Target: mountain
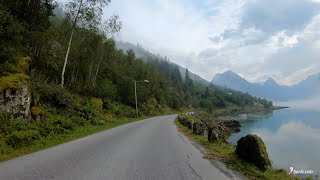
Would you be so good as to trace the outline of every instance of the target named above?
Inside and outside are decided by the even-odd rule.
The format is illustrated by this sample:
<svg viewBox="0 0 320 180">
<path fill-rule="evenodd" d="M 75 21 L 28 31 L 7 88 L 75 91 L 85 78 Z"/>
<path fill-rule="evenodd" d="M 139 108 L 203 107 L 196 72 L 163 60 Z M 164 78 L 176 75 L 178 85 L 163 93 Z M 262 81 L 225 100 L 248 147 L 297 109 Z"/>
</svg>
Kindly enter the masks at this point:
<svg viewBox="0 0 320 180">
<path fill-rule="evenodd" d="M 170 60 L 166 57 L 167 56 L 163 57 L 159 55 L 156 55 L 146 50 L 140 45 L 139 44 L 135 45 L 131 43 L 119 41 L 116 41 L 116 45 L 118 49 L 121 49 L 125 51 L 132 49 L 135 53 L 136 57 L 137 57 L 143 60 L 144 62 L 151 63 L 155 60 L 164 61 L 166 61 L 173 65 L 178 67 L 182 78 L 184 79 L 185 77 L 186 68 L 183 67 L 179 65 L 169 61 Z M 189 71 L 190 78 L 196 82 L 200 83 L 204 85 L 208 85 L 211 83 L 209 82 L 198 75 L 193 73 Z"/>
<path fill-rule="evenodd" d="M 244 92 L 247 92 L 252 95 L 259 97 L 277 101 L 297 100 L 307 98 L 320 93 L 320 73 L 312 75 L 307 78 L 296 85 L 288 86 L 279 85 L 274 79 L 268 78 L 265 82 L 259 83 L 252 83 L 243 78 L 237 74 L 229 70 L 221 74 L 217 74 L 213 79 L 211 83 L 220 86 Z"/>
</svg>

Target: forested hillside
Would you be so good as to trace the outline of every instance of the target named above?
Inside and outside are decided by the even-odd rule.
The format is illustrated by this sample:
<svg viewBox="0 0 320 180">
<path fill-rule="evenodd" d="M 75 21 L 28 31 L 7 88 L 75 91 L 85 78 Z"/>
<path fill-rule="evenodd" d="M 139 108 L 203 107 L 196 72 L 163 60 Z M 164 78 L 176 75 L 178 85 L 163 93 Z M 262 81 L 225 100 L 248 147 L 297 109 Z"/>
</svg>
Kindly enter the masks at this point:
<svg viewBox="0 0 320 180">
<path fill-rule="evenodd" d="M 136 54 L 137 57 L 142 59 L 143 60 L 148 63 L 151 63 L 155 61 L 165 61 L 169 62 L 169 64 L 174 66 L 178 66 L 181 75 L 183 79 L 185 78 L 186 68 L 181 67 L 181 66 L 174 63 L 169 60 L 166 56 L 156 55 L 146 50 L 140 45 L 139 44 L 135 45 L 131 43 L 119 41 L 116 41 L 116 44 L 117 48 L 124 50 L 128 50 L 132 49 Z M 196 74 L 189 72 L 189 75 L 192 80 L 200 83 L 205 86 L 209 85 L 210 83 L 206 80 Z"/>
<path fill-rule="evenodd" d="M 51 0 L 14 0 L 8 1 L 0 0 L 0 107 L 3 112 L 0 118 L 1 122 L 0 141 L 0 154 L 8 151 L 12 148 L 17 148 L 27 145 L 35 140 L 45 138 L 52 135 L 63 134 L 72 131 L 75 127 L 91 125 L 96 126 L 105 124 L 111 119 L 125 117 L 136 117 L 134 82 L 148 79 L 149 83 L 137 83 L 137 91 L 139 114 L 148 116 L 169 113 L 173 110 L 192 108 L 201 108 L 211 113 L 214 109 L 232 106 L 267 106 L 271 103 L 243 93 L 217 88 L 211 85 L 207 87 L 191 79 L 187 70 L 183 79 L 177 66 L 173 65 L 167 61 L 154 60 L 149 64 L 136 57 L 133 50 L 123 51 L 116 48 L 114 40 L 110 37 L 121 30 L 121 21 L 116 15 L 102 23 L 102 8 L 110 4 L 109 0 L 70 0 L 63 9 L 65 16 L 57 16 L 52 12 L 56 8 L 62 9 Z M 17 96 L 24 101 L 17 100 Z M 21 123 L 22 120 L 30 123 Z"/>
</svg>

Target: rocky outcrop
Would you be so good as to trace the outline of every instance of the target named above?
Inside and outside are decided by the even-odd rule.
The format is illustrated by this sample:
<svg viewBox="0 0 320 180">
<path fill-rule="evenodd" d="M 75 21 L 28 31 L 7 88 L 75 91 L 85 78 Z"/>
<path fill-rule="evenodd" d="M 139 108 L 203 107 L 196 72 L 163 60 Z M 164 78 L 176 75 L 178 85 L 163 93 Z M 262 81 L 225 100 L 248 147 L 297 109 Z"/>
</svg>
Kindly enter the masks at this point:
<svg viewBox="0 0 320 180">
<path fill-rule="evenodd" d="M 240 130 L 241 125 L 239 121 L 235 120 L 229 120 L 225 121 L 220 121 L 219 120 L 218 125 L 229 128 L 233 133 L 237 133 L 241 131 Z"/>
<path fill-rule="evenodd" d="M 225 127 L 218 125 L 213 125 L 209 127 L 208 128 L 208 141 L 211 142 L 227 142 L 227 138 L 230 133 L 229 133 L 230 131 Z"/>
<path fill-rule="evenodd" d="M 189 127 L 187 128 L 192 130 L 193 128 L 193 120 L 189 119 L 186 117 L 182 116 L 178 116 L 178 121 L 184 126 Z"/>
<path fill-rule="evenodd" d="M 240 130 L 241 125 L 240 125 L 239 121 L 234 120 L 218 121 L 218 123 L 215 119 L 209 118 L 200 120 L 196 120 L 191 116 L 178 116 L 178 120 L 182 125 L 187 127 L 192 130 L 194 134 L 201 135 L 207 135 L 209 143 L 210 142 L 221 142 L 226 143 L 228 138 L 230 134 L 235 132 L 239 132 Z"/>
<path fill-rule="evenodd" d="M 237 142 L 236 153 L 238 157 L 248 162 L 253 164 L 259 168 L 260 170 L 264 171 L 271 167 L 271 163 L 267 153 L 266 148 L 264 143 L 260 137 L 256 135 L 255 135 L 250 134 L 244 137 L 243 137 Z"/>
<path fill-rule="evenodd" d="M 205 123 L 198 121 L 200 122 L 195 122 L 193 125 L 193 133 L 198 135 L 202 135 L 207 133 L 208 129 Z"/>
<path fill-rule="evenodd" d="M 28 118 L 30 110 L 31 97 L 30 96 L 28 84 L 26 79 L 22 79 L 21 82 L 21 87 L 18 89 L 6 89 L 1 92 L 0 93 L 0 110 L 1 110 L 15 117 L 22 117 L 25 121 Z"/>
</svg>

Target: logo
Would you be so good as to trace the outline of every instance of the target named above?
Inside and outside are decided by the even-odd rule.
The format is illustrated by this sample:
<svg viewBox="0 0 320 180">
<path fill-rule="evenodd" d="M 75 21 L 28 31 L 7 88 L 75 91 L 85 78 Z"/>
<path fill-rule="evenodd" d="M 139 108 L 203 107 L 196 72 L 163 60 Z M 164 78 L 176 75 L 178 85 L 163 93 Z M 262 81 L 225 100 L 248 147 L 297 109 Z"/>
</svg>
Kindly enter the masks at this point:
<svg viewBox="0 0 320 180">
<path fill-rule="evenodd" d="M 297 170 L 292 167 L 290 167 L 288 173 L 288 175 L 292 175 L 293 173 L 293 175 L 300 174 L 313 174 L 313 170 L 304 170 L 300 169 L 302 170 Z"/>
<path fill-rule="evenodd" d="M 291 175 L 293 173 L 294 169 L 293 167 L 290 167 L 290 169 L 288 173 L 288 175 Z"/>
</svg>

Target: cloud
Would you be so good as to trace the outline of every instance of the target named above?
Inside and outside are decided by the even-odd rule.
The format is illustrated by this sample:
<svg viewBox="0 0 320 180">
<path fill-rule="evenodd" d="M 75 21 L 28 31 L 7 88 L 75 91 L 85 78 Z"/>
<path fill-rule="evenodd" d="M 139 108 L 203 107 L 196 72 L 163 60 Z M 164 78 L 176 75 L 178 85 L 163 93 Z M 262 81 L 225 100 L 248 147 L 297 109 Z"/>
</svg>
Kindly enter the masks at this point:
<svg viewBox="0 0 320 180">
<path fill-rule="evenodd" d="M 116 39 L 140 44 L 145 48 L 157 54 L 168 56 L 171 61 L 188 68 L 193 72 L 209 80 L 217 73 L 230 69 L 240 74 L 251 81 L 262 81 L 271 76 L 282 84 L 294 84 L 304 79 L 309 75 L 319 72 L 320 66 L 319 56 L 320 46 L 320 5 L 319 0 L 284 0 L 280 1 L 272 0 L 268 1 L 258 0 L 205 0 L 201 1 L 195 0 L 137 0 L 133 1 L 127 0 L 118 0 L 113 2 L 105 10 L 105 19 L 112 14 L 118 14 L 123 22 L 123 28 Z"/>
<path fill-rule="evenodd" d="M 243 17 L 242 26 L 245 27 L 252 27 L 252 26 L 267 32 L 278 32 L 286 29 L 291 31 L 302 30 L 306 24 L 318 13 L 319 9 L 319 4 L 311 1 L 305 0 L 270 0 L 266 1 L 260 0 L 256 0 L 250 2 L 246 8 L 246 12 Z"/>
</svg>

